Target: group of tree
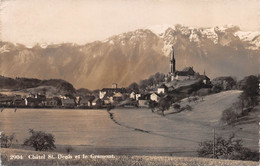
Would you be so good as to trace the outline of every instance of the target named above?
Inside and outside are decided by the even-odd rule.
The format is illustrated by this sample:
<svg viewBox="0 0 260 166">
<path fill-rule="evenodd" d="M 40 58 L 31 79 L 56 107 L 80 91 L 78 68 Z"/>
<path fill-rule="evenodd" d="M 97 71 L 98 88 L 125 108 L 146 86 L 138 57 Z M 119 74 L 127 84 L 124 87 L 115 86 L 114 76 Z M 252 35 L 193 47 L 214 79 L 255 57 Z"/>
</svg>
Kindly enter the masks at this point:
<svg viewBox="0 0 260 166">
<path fill-rule="evenodd" d="M 150 100 L 148 104 L 150 105 L 148 105 L 152 112 L 156 112 L 154 111 L 157 110 L 164 116 L 165 114 L 164 112 L 170 108 L 172 104 L 172 98 L 170 96 L 167 95 L 163 96 L 159 99 L 158 103 L 154 101 Z"/>
<path fill-rule="evenodd" d="M 259 78 L 256 77 L 256 76 L 250 75 L 252 76 L 245 77 L 240 83 L 240 87 L 243 91 L 243 92 L 240 98 L 241 98 L 242 102 L 243 102 L 243 107 L 246 106 L 251 106 L 253 107 L 257 105 L 257 101 L 259 94 Z M 244 103 L 245 101 L 246 103 L 245 105 Z"/>
<path fill-rule="evenodd" d="M 240 117 L 242 117 L 248 115 L 251 110 L 256 106 L 258 102 L 259 92 L 259 88 L 258 86 L 259 82 L 257 77 L 255 76 L 250 76 L 246 77 L 238 83 L 238 89 L 244 90 L 240 96 L 238 101 L 234 103 L 231 107 L 224 110 L 222 114 L 221 121 L 229 125 L 234 123 L 238 121 Z"/>
<path fill-rule="evenodd" d="M 131 83 L 127 88 L 127 90 L 130 94 L 130 92 L 139 92 L 139 85 L 135 82 Z"/>
<path fill-rule="evenodd" d="M 29 129 L 30 137 L 26 139 L 25 140 L 23 143 L 24 146 L 28 146 L 34 148 L 36 152 L 37 151 L 50 151 L 55 149 L 56 148 L 55 143 L 55 138 L 52 134 L 44 132 L 45 131 L 36 131 L 32 129 Z M 1 148 L 9 148 L 13 145 L 14 141 L 18 142 L 15 138 L 15 134 L 7 135 L 5 133 L 1 133 L 0 138 Z M 75 149 L 73 149 L 70 145 L 65 147 L 65 150 L 68 154 Z"/>
<path fill-rule="evenodd" d="M 160 73 L 155 73 L 157 74 L 152 75 L 147 79 L 141 80 L 139 84 L 139 88 L 144 90 L 145 89 L 150 86 L 156 85 L 160 83 L 160 82 L 164 82 L 165 80 L 165 75 Z"/>
<path fill-rule="evenodd" d="M 53 135 L 48 133 L 46 133 L 42 131 L 36 131 L 32 129 L 29 129 L 29 133 L 32 135 L 29 138 L 24 141 L 23 145 L 32 147 L 37 151 L 41 151 L 54 150 L 56 147 L 54 143 L 55 143 L 55 139 Z"/>
<path fill-rule="evenodd" d="M 32 135 L 24 141 L 23 145 L 32 147 L 37 151 L 41 151 L 54 150 L 56 147 L 54 143 L 55 143 L 55 139 L 53 135 L 42 131 L 36 131 L 30 128 L 29 133 Z M 3 148 L 10 148 L 13 144 L 14 142 L 18 142 L 15 138 L 15 134 L 7 135 L 5 133 L 1 133 L 0 140 L 2 149 Z"/>
<path fill-rule="evenodd" d="M 74 94 L 75 93 L 75 89 L 72 84 L 64 80 L 60 79 L 54 79 L 42 80 L 34 78 L 30 78 L 18 77 L 14 78 L 6 77 L 0 75 L 0 88 L 4 89 L 21 90 L 21 89 L 34 88 L 41 86 L 51 86 L 56 88 L 61 91 L 63 91 L 70 94 Z"/>
<path fill-rule="evenodd" d="M 1 149 L 2 148 L 10 148 L 15 141 L 17 142 L 16 138 L 15 140 L 15 135 L 14 134 L 8 135 L 4 134 L 6 133 L 1 133 L 0 138 Z"/>
<path fill-rule="evenodd" d="M 244 147 L 242 143 L 243 143 L 241 139 L 237 139 L 233 133 L 228 139 L 226 139 L 220 136 L 215 139 L 215 141 L 211 140 L 204 141 L 199 144 L 199 149 L 198 147 L 197 152 L 199 157 L 213 158 L 222 159 L 241 160 L 246 160 L 259 161 L 259 154 L 257 151 L 253 151 L 248 148 Z"/>
</svg>

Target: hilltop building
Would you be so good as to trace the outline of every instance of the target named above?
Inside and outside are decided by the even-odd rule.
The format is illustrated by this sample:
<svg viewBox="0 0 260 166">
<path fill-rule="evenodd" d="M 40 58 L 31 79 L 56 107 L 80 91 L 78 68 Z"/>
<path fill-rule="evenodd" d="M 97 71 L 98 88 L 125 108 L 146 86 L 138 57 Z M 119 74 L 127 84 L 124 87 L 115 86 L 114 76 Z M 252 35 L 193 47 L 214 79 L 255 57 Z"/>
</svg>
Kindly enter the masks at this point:
<svg viewBox="0 0 260 166">
<path fill-rule="evenodd" d="M 175 63 L 176 65 L 176 63 L 174 55 L 174 47 L 172 47 L 172 52 L 170 62 L 170 72 L 171 76 L 174 76 L 174 74 L 176 70 Z"/>
<path fill-rule="evenodd" d="M 194 78 L 195 72 L 193 69 L 193 67 L 186 67 L 181 71 L 176 71 L 174 77 L 175 80 L 185 80 L 189 79 Z"/>
<path fill-rule="evenodd" d="M 186 80 L 197 79 L 201 79 L 203 83 L 203 84 L 208 85 L 212 84 L 211 83 L 209 77 L 207 77 L 204 69 L 204 74 L 202 75 L 199 74 L 194 71 L 193 67 L 186 67 L 181 71 L 177 71 L 175 67 L 176 65 L 176 61 L 174 55 L 174 49 L 172 46 L 172 52 L 170 62 L 170 73 L 169 71 L 170 76 L 170 80 L 172 81 L 177 80 L 181 81 Z M 168 75 L 166 79 L 168 80 Z M 159 90 L 159 88 L 157 89 Z M 157 92 L 159 93 L 159 91 Z"/>
<path fill-rule="evenodd" d="M 171 79 L 171 81 L 176 80 L 184 80 L 194 78 L 195 72 L 193 69 L 193 67 L 186 67 L 181 71 L 177 71 L 176 68 L 176 63 L 174 55 L 174 47 L 172 47 L 172 52 L 170 62 L 170 74 L 169 72 Z"/>
</svg>

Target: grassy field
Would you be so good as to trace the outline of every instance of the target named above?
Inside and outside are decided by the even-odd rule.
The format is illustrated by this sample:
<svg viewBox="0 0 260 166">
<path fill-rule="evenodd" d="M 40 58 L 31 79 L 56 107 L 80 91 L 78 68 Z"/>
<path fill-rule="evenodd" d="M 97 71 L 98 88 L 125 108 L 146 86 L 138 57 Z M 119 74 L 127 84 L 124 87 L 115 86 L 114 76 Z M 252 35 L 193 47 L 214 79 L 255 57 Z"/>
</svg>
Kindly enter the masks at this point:
<svg viewBox="0 0 260 166">
<path fill-rule="evenodd" d="M 221 93 L 210 95 L 198 100 L 197 102 L 189 102 L 185 99 L 181 101 L 180 105 L 184 107 L 187 103 L 192 107 L 192 111 L 187 110 L 177 113 L 173 108 L 166 112 L 166 117 L 156 113 L 152 113 L 150 109 L 114 109 L 110 111 L 110 115 L 106 110 L 90 110 L 48 109 L 17 109 L 16 113 L 13 109 L 6 109 L 0 113 L 0 129 L 9 134 L 15 133 L 15 135 L 18 140 L 18 144 L 22 144 L 25 138 L 29 138 L 28 129 L 32 128 L 36 130 L 40 130 L 51 133 L 55 136 L 57 148 L 55 153 L 65 153 L 65 146 L 69 145 L 74 148 L 73 154 L 96 154 L 131 155 L 129 156 L 139 155 L 152 156 L 150 155 L 162 156 L 197 157 L 196 151 L 198 147 L 199 142 L 212 139 L 212 129 L 216 128 L 216 136 L 221 136 L 228 137 L 233 131 L 237 137 L 243 139 L 243 145 L 254 150 L 258 150 L 258 123 L 259 107 L 254 109 L 250 114 L 239 123 L 227 126 L 219 123 L 222 111 L 232 105 L 238 98 L 242 91 L 227 91 Z M 13 146 L 14 148 L 25 149 L 25 147 L 21 147 Z"/>
<path fill-rule="evenodd" d="M 83 154 L 80 154 L 81 159 L 75 159 L 74 155 L 72 155 L 72 159 L 47 159 L 47 155 L 52 155 L 57 158 L 58 153 L 39 152 L 22 150 L 12 149 L 1 149 L 2 154 L 1 156 L 3 165 L 14 166 L 61 166 L 65 165 L 66 166 L 91 166 L 95 165 L 100 166 L 104 165 L 109 166 L 143 165 L 156 166 L 170 165 L 175 166 L 257 166 L 259 162 L 244 161 L 226 160 L 214 159 L 210 159 L 190 157 L 180 157 L 158 156 L 124 156 L 126 155 L 119 156 L 115 155 L 115 156 L 103 156 L 98 156 L 94 155 L 92 157 L 89 155 L 83 159 Z M 28 159 L 28 155 L 37 155 L 41 155 L 45 154 L 46 158 L 41 160 L 32 159 Z M 24 159 L 14 160 L 10 160 L 10 155 L 22 155 Z M 67 154 L 62 154 L 65 155 Z"/>
<path fill-rule="evenodd" d="M 243 139 L 245 146 L 258 151 L 258 116 L 260 109 L 256 109 L 247 116 L 251 120 L 244 123 L 229 126 L 221 124 L 220 120 L 223 110 L 232 106 L 233 103 L 237 101 L 241 91 L 233 90 L 211 95 L 200 98 L 195 102 L 188 102 L 186 98 L 180 102 L 181 108 L 188 104 L 192 107 L 192 111 L 185 110 L 176 114 L 177 111 L 172 108 L 168 111 L 165 112 L 166 116 L 162 116 L 156 113 L 151 113 L 151 110 L 147 109 L 137 110 L 112 110 L 115 121 L 122 126 L 134 130 L 136 129 L 141 132 L 146 133 L 147 137 L 153 137 L 153 141 L 157 138 L 159 143 L 153 146 L 160 146 L 160 144 L 167 142 L 167 145 L 176 148 L 174 149 L 196 151 L 199 142 L 206 140 L 211 140 L 213 135 L 213 128 L 215 128 L 216 136 L 221 136 L 228 137 L 233 133 L 239 138 Z M 147 139 L 147 143 L 151 140 Z"/>
</svg>

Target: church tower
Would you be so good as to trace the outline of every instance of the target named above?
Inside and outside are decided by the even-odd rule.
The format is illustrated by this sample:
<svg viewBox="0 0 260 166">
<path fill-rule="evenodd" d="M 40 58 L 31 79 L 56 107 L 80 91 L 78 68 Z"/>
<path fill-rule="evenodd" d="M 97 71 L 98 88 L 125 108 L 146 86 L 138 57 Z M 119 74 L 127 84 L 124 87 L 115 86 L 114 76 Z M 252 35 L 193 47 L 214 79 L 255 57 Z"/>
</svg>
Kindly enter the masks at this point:
<svg viewBox="0 0 260 166">
<path fill-rule="evenodd" d="M 173 75 L 174 74 L 176 70 L 175 69 L 175 61 L 174 52 L 174 48 L 172 45 L 172 52 L 170 62 L 170 74 Z"/>
</svg>

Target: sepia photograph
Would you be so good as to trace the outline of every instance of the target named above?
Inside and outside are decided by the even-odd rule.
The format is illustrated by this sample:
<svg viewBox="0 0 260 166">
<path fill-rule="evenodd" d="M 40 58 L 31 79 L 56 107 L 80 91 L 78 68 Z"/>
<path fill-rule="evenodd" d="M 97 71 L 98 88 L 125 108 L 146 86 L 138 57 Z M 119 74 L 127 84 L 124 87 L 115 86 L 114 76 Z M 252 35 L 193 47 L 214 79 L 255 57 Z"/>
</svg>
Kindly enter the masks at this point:
<svg viewBox="0 0 260 166">
<path fill-rule="evenodd" d="M 259 166 L 259 161 L 260 65 L 260 0 L 48 0 L 0 0 L 0 166 L 129 166 L 133 165 L 156 166 Z"/>
</svg>

